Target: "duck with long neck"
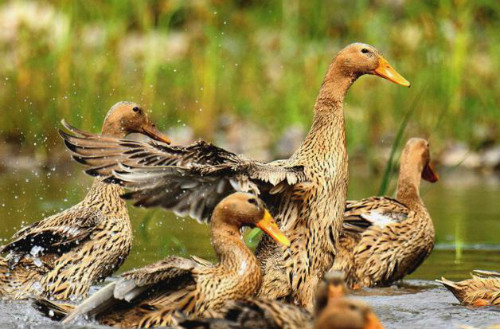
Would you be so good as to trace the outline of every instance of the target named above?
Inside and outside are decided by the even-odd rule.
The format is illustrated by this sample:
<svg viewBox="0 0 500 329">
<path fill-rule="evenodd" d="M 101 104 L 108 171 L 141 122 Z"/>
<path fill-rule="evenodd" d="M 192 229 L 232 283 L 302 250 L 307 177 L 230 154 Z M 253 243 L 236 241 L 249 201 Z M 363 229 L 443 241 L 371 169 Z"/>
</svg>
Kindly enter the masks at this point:
<svg viewBox="0 0 500 329">
<path fill-rule="evenodd" d="M 348 159 L 346 147 L 345 122 L 343 105 L 346 93 L 356 79 L 365 74 L 374 74 L 404 86 L 409 86 L 408 82 L 393 69 L 374 47 L 364 44 L 356 43 L 346 47 L 335 57 L 329 68 L 322 85 L 314 107 L 314 121 L 306 139 L 290 160 L 294 164 L 303 166 L 310 182 L 297 185 L 291 193 L 300 196 L 300 202 L 293 196 L 283 197 L 278 218 L 283 231 L 289 236 L 292 243 L 288 253 L 283 256 L 282 252 L 275 250 L 270 254 L 266 239 L 258 248 L 264 257 L 260 257 L 264 268 L 264 281 L 260 294 L 263 297 L 279 298 L 284 296 L 285 287 L 289 287 L 287 294 L 297 303 L 311 310 L 318 281 L 331 266 L 335 257 L 336 243 L 341 229 L 348 182 Z"/>
<path fill-rule="evenodd" d="M 432 183 L 437 181 L 439 177 L 434 170 L 432 163 L 430 161 L 429 148 L 429 144 L 426 140 L 419 138 L 411 138 L 407 143 L 404 149 L 401 157 L 399 175 L 397 186 L 397 190 L 396 199 L 412 210 L 417 210 L 424 205 L 420 195 L 421 178 Z"/>
<path fill-rule="evenodd" d="M 438 177 L 430 161 L 429 144 L 426 140 L 419 138 L 412 138 L 407 143 L 402 153 L 396 199 L 385 197 L 371 197 L 358 201 L 348 201 L 346 205 L 344 227 L 339 242 L 338 254 L 331 269 L 346 272 L 348 286 L 357 288 L 389 285 L 414 271 L 431 253 L 434 243 L 434 228 L 432 220 L 419 194 L 421 179 L 436 183 Z"/>
<path fill-rule="evenodd" d="M 316 102 L 313 125 L 306 139 L 297 152 L 288 159 L 265 163 L 232 153 L 202 140 L 183 147 L 159 147 L 154 143 L 123 143 L 117 139 L 104 144 L 97 136 L 89 134 L 85 136 L 73 129 L 73 135 L 67 134 L 65 138 L 67 144 L 83 163 L 91 167 L 87 172 L 92 175 L 111 176 L 113 181 L 134 190 L 123 196 L 136 201 L 134 205 L 144 207 L 161 207 L 173 211 L 180 216 L 188 215 L 202 221 L 208 221 L 217 202 L 234 191 L 252 192 L 260 195 L 291 240 L 291 249 L 284 251 L 265 238 L 259 245 L 258 257 L 261 262 L 264 275 L 264 283 L 260 293 L 262 297 L 275 298 L 288 297 L 301 305 L 313 308 L 313 294 L 317 283 L 334 259 L 336 242 L 340 230 L 348 180 L 343 105 L 345 94 L 353 82 L 362 74 L 375 74 L 407 87 L 409 83 L 397 73 L 372 46 L 361 44 L 352 44 L 340 52 L 331 64 Z M 77 145 L 83 141 L 94 148 L 90 151 Z"/>
<path fill-rule="evenodd" d="M 97 177 L 83 201 L 64 211 L 27 226 L 13 236 L 12 241 L 0 249 L 0 253 L 8 253 L 4 258 L 0 258 L 0 298 L 22 299 L 38 296 L 61 300 L 78 299 L 86 296 L 92 284 L 110 275 L 124 262 L 130 250 L 132 238 L 132 231 L 126 205 L 120 196 L 123 192 L 121 187 L 104 183 Z M 121 102 L 111 108 L 104 122 L 102 131 L 103 139 L 109 137 L 123 137 L 130 133 L 142 133 L 163 142 L 170 141 L 158 131 L 142 109 L 134 103 Z"/>
</svg>

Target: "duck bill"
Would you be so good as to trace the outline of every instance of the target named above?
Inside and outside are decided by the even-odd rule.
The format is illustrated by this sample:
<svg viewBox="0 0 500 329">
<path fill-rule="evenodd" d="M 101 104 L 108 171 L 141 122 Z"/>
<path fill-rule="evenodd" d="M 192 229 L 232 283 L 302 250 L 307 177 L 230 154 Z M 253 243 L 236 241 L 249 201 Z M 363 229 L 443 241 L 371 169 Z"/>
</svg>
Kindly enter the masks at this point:
<svg viewBox="0 0 500 329">
<path fill-rule="evenodd" d="M 343 286 L 341 285 L 336 285 L 330 284 L 328 287 L 328 298 L 331 299 L 341 298 L 345 296 L 345 292 Z"/>
<path fill-rule="evenodd" d="M 266 209 L 263 217 L 256 225 L 265 232 L 270 235 L 273 239 L 287 247 L 291 246 L 290 245 L 290 242 L 288 238 L 280 231 L 276 223 L 272 217 Z"/>
<path fill-rule="evenodd" d="M 384 327 L 378 318 L 374 313 L 370 312 L 367 317 L 367 322 L 365 327 L 363 328 L 366 329 L 384 329 Z"/>
<path fill-rule="evenodd" d="M 169 138 L 161 132 L 151 123 L 147 123 L 146 125 L 142 127 L 142 132 L 149 137 L 155 140 L 168 144 L 172 143 L 171 142 L 170 138 Z"/>
<path fill-rule="evenodd" d="M 377 68 L 373 71 L 374 74 L 386 79 L 392 82 L 406 87 L 410 87 L 410 82 L 408 81 L 402 76 L 388 63 L 386 59 L 381 56 L 380 56 L 379 60 L 379 64 Z"/>
<path fill-rule="evenodd" d="M 423 169 L 421 177 L 425 180 L 432 183 L 436 182 L 439 180 L 439 176 L 435 170 L 431 162 L 429 162 Z"/>
</svg>

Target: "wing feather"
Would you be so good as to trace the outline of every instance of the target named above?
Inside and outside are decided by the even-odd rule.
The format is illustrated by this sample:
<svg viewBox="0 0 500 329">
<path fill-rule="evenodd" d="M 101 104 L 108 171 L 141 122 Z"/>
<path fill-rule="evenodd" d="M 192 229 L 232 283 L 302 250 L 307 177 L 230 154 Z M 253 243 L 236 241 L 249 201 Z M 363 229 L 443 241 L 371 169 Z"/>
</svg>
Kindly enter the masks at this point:
<svg viewBox="0 0 500 329">
<path fill-rule="evenodd" d="M 174 211 L 177 215 L 184 216 L 188 215 L 200 221 L 208 221 L 215 205 L 223 198 L 234 191 L 251 192 L 257 194 L 267 192 L 277 186 L 281 186 L 273 190 L 273 194 L 281 193 L 288 187 L 307 181 L 303 166 L 291 164 L 285 160 L 264 163 L 246 158 L 203 141 L 199 141 L 187 146 L 174 146 L 155 141 L 143 142 L 101 136 L 79 130 L 63 122 L 64 127 L 71 133 L 61 131 L 60 133 L 76 161 L 90 167 L 86 172 L 94 176 L 104 176 L 106 182 L 119 184 L 133 190 L 123 197 L 135 200 L 135 205 L 143 207 L 161 207 Z"/>
<path fill-rule="evenodd" d="M 108 310 L 121 301 L 132 303 L 134 299 L 138 298 L 143 295 L 151 288 L 155 289 L 159 285 L 177 287 L 172 281 L 194 283 L 194 270 L 201 265 L 192 259 L 186 259 L 179 257 L 172 256 L 163 260 L 138 269 L 123 273 L 120 278 L 101 289 L 77 307 L 64 319 L 63 323 L 67 324 L 72 322 L 82 315 L 93 316 L 99 314 L 106 314 Z M 161 296 L 161 292 L 157 293 Z"/>
<path fill-rule="evenodd" d="M 28 253 L 33 251 L 33 248 L 40 248 L 44 251 L 49 252 L 63 252 L 63 249 L 69 248 L 87 238 L 103 220 L 103 215 L 95 209 L 76 207 L 34 223 L 17 232 L 10 243 L 0 248 L 0 253 L 12 251 L 18 253 Z"/>
<path fill-rule="evenodd" d="M 410 210 L 403 204 L 394 199 L 385 197 L 373 197 L 357 201 L 347 201 L 344 216 L 344 222 L 343 227 L 346 232 L 351 233 L 361 233 L 370 227 L 376 226 L 383 228 L 389 224 L 401 222 L 407 219 L 410 212 Z"/>
</svg>

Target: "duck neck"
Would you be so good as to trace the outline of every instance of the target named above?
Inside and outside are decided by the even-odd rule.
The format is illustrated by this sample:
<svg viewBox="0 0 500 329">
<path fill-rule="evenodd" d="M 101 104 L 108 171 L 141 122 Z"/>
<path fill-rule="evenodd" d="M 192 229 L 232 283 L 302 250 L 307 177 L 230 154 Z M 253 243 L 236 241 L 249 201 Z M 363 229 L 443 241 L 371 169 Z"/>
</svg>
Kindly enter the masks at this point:
<svg viewBox="0 0 500 329">
<path fill-rule="evenodd" d="M 247 273 L 252 273 L 261 269 L 255 256 L 245 244 L 241 236 L 240 230 L 237 226 L 226 223 L 220 223 L 217 221 L 212 222 L 211 238 L 212 244 L 220 266 L 224 267 L 227 271 L 234 271 L 240 275 L 244 275 Z"/>
<path fill-rule="evenodd" d="M 344 161 L 347 166 L 347 158 L 345 134 L 345 122 L 343 105 L 345 96 L 349 88 L 357 78 L 357 76 L 346 74 L 337 65 L 335 60 L 330 66 L 321 88 L 314 107 L 314 117 L 312 126 L 304 142 L 297 152 L 296 156 L 304 155 L 310 160 L 313 155 L 316 162 L 322 162 L 329 164 L 333 161 L 337 160 Z M 314 154 L 310 155 L 310 150 L 314 150 Z"/>
<path fill-rule="evenodd" d="M 126 203 L 120 196 L 125 192 L 121 186 L 114 184 L 109 184 L 102 182 L 102 178 L 96 178 L 85 198 L 83 202 L 87 203 L 90 206 L 94 206 L 100 209 L 104 213 L 116 214 L 117 213 L 126 212 Z"/>
<path fill-rule="evenodd" d="M 332 107 L 327 104 L 332 102 L 338 104 L 342 107 L 346 93 L 359 76 L 360 75 L 347 72 L 335 61 L 333 60 L 324 79 L 318 96 L 316 101 L 315 110 L 318 111 L 318 105 L 325 104 L 325 108 Z M 320 102 L 324 100 L 325 102 Z"/>
<path fill-rule="evenodd" d="M 398 181 L 397 186 L 397 200 L 407 206 L 411 209 L 417 206 L 423 205 L 419 192 L 421 179 L 421 170 L 418 165 L 418 163 L 402 162 L 400 169 Z"/>
</svg>

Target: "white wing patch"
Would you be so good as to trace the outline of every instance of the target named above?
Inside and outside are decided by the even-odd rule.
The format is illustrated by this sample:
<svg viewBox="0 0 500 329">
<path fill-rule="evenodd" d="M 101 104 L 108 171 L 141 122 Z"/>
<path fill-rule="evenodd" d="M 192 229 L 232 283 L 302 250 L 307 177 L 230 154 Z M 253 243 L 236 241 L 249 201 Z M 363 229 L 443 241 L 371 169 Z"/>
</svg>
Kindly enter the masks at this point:
<svg viewBox="0 0 500 329">
<path fill-rule="evenodd" d="M 394 219 L 389 216 L 388 216 L 377 211 L 372 211 L 369 213 L 365 214 L 361 214 L 361 217 L 366 220 L 372 222 L 372 224 L 380 227 L 383 228 L 388 225 L 394 222 Z"/>
</svg>

